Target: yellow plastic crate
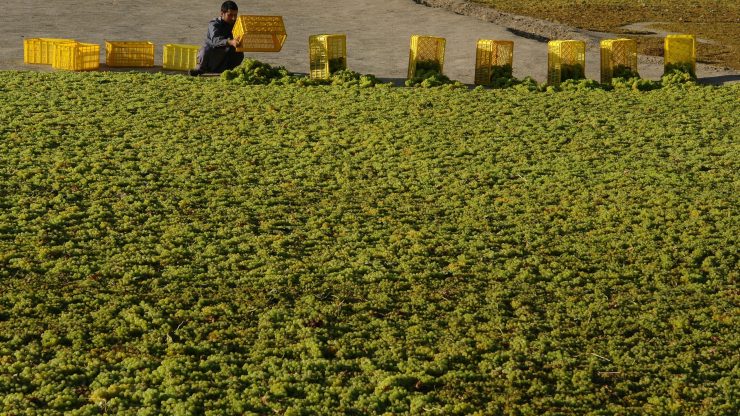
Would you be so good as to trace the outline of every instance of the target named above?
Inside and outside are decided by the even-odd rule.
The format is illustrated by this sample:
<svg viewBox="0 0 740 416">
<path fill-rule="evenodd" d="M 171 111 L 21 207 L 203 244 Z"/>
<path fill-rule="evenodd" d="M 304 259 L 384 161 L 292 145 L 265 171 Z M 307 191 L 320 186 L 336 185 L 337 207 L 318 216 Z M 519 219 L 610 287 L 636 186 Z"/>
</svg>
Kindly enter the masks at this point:
<svg viewBox="0 0 740 416">
<path fill-rule="evenodd" d="M 601 73 L 601 82 L 605 84 L 611 83 L 613 77 L 623 75 L 633 75 L 637 76 L 637 44 L 635 40 L 629 39 L 609 39 L 600 41 Z"/>
<path fill-rule="evenodd" d="M 197 63 L 196 61 L 198 52 L 200 47 L 196 45 L 170 44 L 166 44 L 163 48 L 163 69 L 187 71 L 196 67 Z"/>
<path fill-rule="evenodd" d="M 667 35 L 664 41 L 664 66 L 666 71 L 672 66 L 685 66 L 689 67 L 692 75 L 695 75 L 696 67 L 696 41 L 694 35 L 680 34 L 682 35 Z"/>
<path fill-rule="evenodd" d="M 56 69 L 73 70 L 77 71 L 86 70 L 95 70 L 99 68 L 100 56 L 100 46 L 97 44 L 91 44 L 75 42 L 74 43 L 67 42 L 57 44 L 54 49 L 54 58 L 51 66 Z"/>
<path fill-rule="evenodd" d="M 346 35 L 342 34 L 323 34 L 309 36 L 309 49 L 310 77 L 314 79 L 328 79 L 334 72 L 347 68 Z"/>
<path fill-rule="evenodd" d="M 106 51 L 106 65 L 110 67 L 150 67 L 154 66 L 154 43 L 145 41 L 105 41 Z"/>
<path fill-rule="evenodd" d="M 241 43 L 237 49 L 237 52 L 279 52 L 282 48 L 287 36 L 282 16 L 267 16 L 243 15 L 238 17 L 232 32 L 234 38 L 241 38 Z"/>
<path fill-rule="evenodd" d="M 75 42 L 73 39 L 48 38 L 30 38 L 28 39 L 24 39 L 24 64 L 42 64 L 51 65 L 54 57 L 54 48 L 56 44 Z"/>
<path fill-rule="evenodd" d="M 408 79 L 414 78 L 417 70 L 417 66 L 423 66 L 427 69 L 438 69 L 439 73 L 443 73 L 446 40 L 444 38 L 424 35 L 413 35 L 411 38 L 408 71 Z"/>
<path fill-rule="evenodd" d="M 508 41 L 488 40 L 482 39 L 477 41 L 476 48 L 476 61 L 474 81 L 475 85 L 490 85 L 493 76 L 500 76 L 512 77 L 513 53 L 514 45 L 512 41 Z"/>
<path fill-rule="evenodd" d="M 581 79 L 585 78 L 585 42 L 574 40 L 557 40 L 548 42 L 548 85 L 558 85 L 559 83 L 568 79 Z"/>
</svg>

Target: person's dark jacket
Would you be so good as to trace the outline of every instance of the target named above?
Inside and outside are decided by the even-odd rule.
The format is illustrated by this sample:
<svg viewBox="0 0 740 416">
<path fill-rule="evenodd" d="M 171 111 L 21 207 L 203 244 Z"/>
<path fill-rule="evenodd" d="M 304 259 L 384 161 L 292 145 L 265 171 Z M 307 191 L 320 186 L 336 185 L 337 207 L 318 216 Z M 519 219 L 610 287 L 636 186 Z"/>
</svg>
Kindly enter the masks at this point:
<svg viewBox="0 0 740 416">
<path fill-rule="evenodd" d="M 199 51 L 197 59 L 197 70 L 202 72 L 213 73 L 220 73 L 226 70 L 236 68 L 243 60 L 244 54 L 239 52 L 227 42 L 233 38 L 232 32 L 234 25 L 226 22 L 222 18 L 217 18 L 210 21 L 206 38 L 203 46 Z"/>
<path fill-rule="evenodd" d="M 204 46 L 209 49 L 224 47 L 228 46 L 228 41 L 233 38 L 232 30 L 234 25 L 223 21 L 220 17 L 209 21 L 208 31 Z"/>
</svg>

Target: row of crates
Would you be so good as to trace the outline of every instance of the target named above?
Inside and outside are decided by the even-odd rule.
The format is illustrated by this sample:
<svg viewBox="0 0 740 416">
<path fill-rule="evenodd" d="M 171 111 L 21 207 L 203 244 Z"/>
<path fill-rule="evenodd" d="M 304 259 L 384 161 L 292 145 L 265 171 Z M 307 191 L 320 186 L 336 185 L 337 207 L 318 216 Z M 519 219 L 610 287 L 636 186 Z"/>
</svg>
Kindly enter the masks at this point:
<svg viewBox="0 0 740 416">
<path fill-rule="evenodd" d="M 42 38 L 24 39 L 24 64 L 46 64 L 58 69 L 81 71 L 98 69 L 100 62 L 100 45 L 80 42 L 68 39 Z M 154 44 L 146 41 L 105 41 L 105 47 L 106 65 L 110 67 L 154 67 Z M 196 58 L 199 47 L 194 45 L 166 44 L 163 49 L 163 69 L 186 70 L 194 68 L 196 64 Z"/>
<path fill-rule="evenodd" d="M 309 76 L 314 79 L 328 79 L 334 72 L 347 68 L 346 34 L 321 34 L 309 36 Z M 408 77 L 413 78 L 416 74 L 417 68 L 425 64 L 433 64 L 436 70 L 441 73 L 443 68 L 445 47 L 445 39 L 430 36 L 412 35 L 411 42 Z"/>
<path fill-rule="evenodd" d="M 347 68 L 346 34 L 321 34 L 309 36 L 309 76 L 314 79 L 328 79 L 334 72 Z M 431 36 L 413 35 L 411 39 L 408 78 L 412 78 L 416 75 L 417 69 L 425 65 L 433 65 L 438 72 L 442 73 L 444 63 L 445 47 L 445 39 Z"/>
<path fill-rule="evenodd" d="M 558 40 L 548 42 L 548 84 L 555 85 L 568 79 L 585 79 L 585 42 L 573 40 Z M 608 84 L 616 77 L 626 77 L 637 76 L 638 72 L 637 59 L 637 41 L 630 39 L 608 39 L 600 41 L 600 77 L 602 83 Z M 696 66 L 696 40 L 694 35 L 682 35 L 667 35 L 664 40 L 664 67 L 667 69 L 674 65 L 688 67 L 691 74 L 695 76 Z"/>
<path fill-rule="evenodd" d="M 31 64 L 49 64 L 58 69 L 79 70 L 93 70 L 99 67 L 99 45 L 83 43 L 67 39 L 35 38 L 24 40 L 24 62 Z M 514 45 L 512 41 L 481 39 L 476 44 L 475 85 L 489 85 L 497 78 L 512 76 Z M 309 74 L 311 78 L 325 79 L 338 70 L 347 68 L 346 34 L 323 34 L 309 36 Z M 585 78 L 585 42 L 573 40 L 557 40 L 548 42 L 548 84 L 555 85 L 565 80 Z M 610 39 L 601 41 L 601 83 L 610 83 L 612 78 L 626 74 L 637 74 L 637 43 L 630 39 Z M 440 37 L 416 35 L 411 37 L 407 78 L 414 78 L 420 68 L 432 68 L 443 73 L 446 40 Z M 111 67 L 150 67 L 154 65 L 154 44 L 150 42 L 119 42 L 105 41 L 106 64 Z M 688 65 L 694 74 L 696 62 L 696 43 L 694 35 L 670 35 L 665 38 L 665 65 Z M 199 47 L 194 45 L 166 44 L 163 50 L 163 69 L 186 70 L 194 68 Z M 273 38 L 271 34 L 272 49 L 281 48 L 285 39 Z M 264 43 L 250 46 L 254 48 L 268 49 L 267 36 Z"/>
<path fill-rule="evenodd" d="M 24 39 L 24 63 L 29 64 L 41 64 L 50 65 L 56 69 L 83 70 L 93 70 L 99 67 L 100 46 L 96 44 L 81 43 L 70 39 L 44 38 L 33 38 L 31 39 Z"/>
<path fill-rule="evenodd" d="M 99 68 L 100 45 L 83 43 L 70 39 L 42 38 L 24 39 L 24 64 L 47 64 L 56 69 L 79 70 L 94 70 Z M 282 16 L 267 16 L 243 15 L 238 17 L 233 30 L 234 37 L 243 39 L 236 51 L 243 52 L 276 52 L 280 51 L 287 37 Z M 105 41 L 106 65 L 110 67 L 154 67 L 154 44 L 146 41 Z M 163 47 L 163 69 L 184 70 L 193 69 L 196 65 L 196 58 L 199 47 L 195 45 L 168 44 Z"/>
<path fill-rule="evenodd" d="M 513 41 L 480 39 L 476 44 L 475 85 L 489 85 L 497 78 L 512 76 L 514 45 Z M 555 85 L 568 79 L 585 79 L 585 42 L 574 40 L 556 40 L 548 42 L 548 84 Z M 346 50 L 346 34 L 314 35 L 309 38 L 310 66 L 310 74 L 311 78 L 326 79 L 336 70 L 346 68 L 347 55 Z M 601 83 L 610 83 L 613 77 L 637 74 L 637 42 L 631 39 L 610 39 L 601 41 Z M 415 35 L 411 37 L 407 78 L 414 78 L 418 70 L 433 68 L 442 74 L 444 63 L 446 40 L 442 37 Z M 696 43 L 694 35 L 668 35 L 665 39 L 665 49 L 664 60 L 666 68 L 672 65 L 688 65 L 695 74 L 696 58 Z"/>
</svg>

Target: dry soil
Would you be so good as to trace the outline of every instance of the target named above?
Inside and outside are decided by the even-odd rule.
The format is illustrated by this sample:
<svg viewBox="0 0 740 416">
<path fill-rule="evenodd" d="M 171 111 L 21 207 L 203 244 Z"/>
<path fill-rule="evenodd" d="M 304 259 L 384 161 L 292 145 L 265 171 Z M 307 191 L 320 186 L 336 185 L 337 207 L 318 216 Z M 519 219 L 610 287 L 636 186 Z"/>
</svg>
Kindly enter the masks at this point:
<svg viewBox="0 0 740 416">
<path fill-rule="evenodd" d="M 445 73 L 452 78 L 472 84 L 475 60 L 475 44 L 478 39 L 514 40 L 515 44 L 514 75 L 518 77 L 531 76 L 540 81 L 545 80 L 547 61 L 546 39 L 551 38 L 576 38 L 588 41 L 586 72 L 590 78 L 599 79 L 599 61 L 598 40 L 610 35 L 577 30 L 534 19 L 506 14 L 480 8 L 463 1 L 449 0 L 284 0 L 251 0 L 238 2 L 241 14 L 283 15 L 288 37 L 281 52 L 249 54 L 254 58 L 273 64 L 282 65 L 294 72 L 304 73 L 308 71 L 308 37 L 313 34 L 330 33 L 343 33 L 347 35 L 349 68 L 359 72 L 374 74 L 382 78 L 400 81 L 406 76 L 410 35 L 425 34 L 445 37 L 447 41 Z M 200 44 L 204 37 L 208 21 L 217 15 L 221 1 L 183 0 L 158 1 L 114 0 L 26 0 L 22 2 L 4 2 L 0 16 L 0 70 L 52 70 L 48 66 L 28 65 L 23 64 L 23 39 L 33 37 L 73 38 L 80 41 L 103 44 L 104 40 L 147 40 L 155 43 L 155 65 L 161 65 L 162 46 L 167 43 Z M 698 76 L 706 82 L 728 82 L 740 80 L 740 72 L 700 64 L 697 69 Z M 658 79 L 662 72 L 662 59 L 653 57 L 640 57 L 639 71 L 644 78 Z M 101 62 L 105 63 L 104 48 L 101 48 Z"/>
</svg>

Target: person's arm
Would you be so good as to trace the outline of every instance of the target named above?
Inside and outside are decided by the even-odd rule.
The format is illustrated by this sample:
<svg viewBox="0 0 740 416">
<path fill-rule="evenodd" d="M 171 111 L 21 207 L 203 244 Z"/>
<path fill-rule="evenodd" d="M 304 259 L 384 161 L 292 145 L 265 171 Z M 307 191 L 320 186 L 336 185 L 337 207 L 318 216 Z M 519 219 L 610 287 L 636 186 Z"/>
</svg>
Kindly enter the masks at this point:
<svg viewBox="0 0 740 416">
<path fill-rule="evenodd" d="M 234 46 L 231 30 L 228 25 L 227 25 L 222 22 L 214 20 L 215 21 L 210 22 L 208 30 L 207 45 L 212 48 L 217 48 L 224 47 L 229 45 Z"/>
</svg>

